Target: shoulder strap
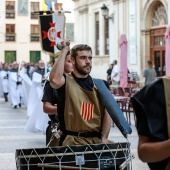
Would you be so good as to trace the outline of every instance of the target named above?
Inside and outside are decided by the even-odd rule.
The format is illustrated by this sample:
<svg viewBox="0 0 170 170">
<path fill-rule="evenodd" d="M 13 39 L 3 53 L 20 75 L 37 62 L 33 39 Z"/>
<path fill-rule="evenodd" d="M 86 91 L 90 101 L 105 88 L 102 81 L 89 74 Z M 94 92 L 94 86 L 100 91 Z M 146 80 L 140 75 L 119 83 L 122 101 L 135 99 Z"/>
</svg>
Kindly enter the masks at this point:
<svg viewBox="0 0 170 170">
<path fill-rule="evenodd" d="M 131 134 L 132 130 L 128 123 L 127 122 L 119 106 L 110 92 L 104 83 L 103 80 L 99 79 L 93 79 L 95 84 L 97 88 L 101 99 L 103 104 L 111 117 L 114 122 L 124 136 L 126 138 L 127 138 L 127 134 Z"/>
<path fill-rule="evenodd" d="M 168 135 L 169 139 L 170 137 L 170 88 L 168 88 L 170 83 L 170 76 L 164 76 L 163 79 L 164 88 L 165 92 L 165 96 L 166 106 L 167 120 Z M 169 160 L 165 170 L 169 170 L 170 168 L 170 160 Z"/>
<path fill-rule="evenodd" d="M 165 94 L 166 107 L 167 119 L 168 132 L 168 136 L 170 139 L 170 87 L 169 89 L 170 81 L 170 76 L 164 76 L 163 79 L 164 88 Z"/>
</svg>

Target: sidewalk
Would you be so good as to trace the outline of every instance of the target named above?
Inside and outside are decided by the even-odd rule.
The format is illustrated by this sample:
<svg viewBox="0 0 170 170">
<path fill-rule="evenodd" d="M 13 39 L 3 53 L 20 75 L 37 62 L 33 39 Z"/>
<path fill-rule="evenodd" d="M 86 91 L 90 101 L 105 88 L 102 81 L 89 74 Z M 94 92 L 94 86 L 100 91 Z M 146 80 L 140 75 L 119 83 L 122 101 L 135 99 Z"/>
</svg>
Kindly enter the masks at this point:
<svg viewBox="0 0 170 170">
<path fill-rule="evenodd" d="M 15 154 L 15 150 L 17 149 L 32 148 L 44 148 L 45 146 L 45 135 L 39 134 L 35 134 L 24 131 L 24 128 L 27 121 L 26 108 L 22 108 L 14 109 L 10 107 L 9 103 L 5 103 L 3 99 L 1 97 L 0 99 L 0 141 L 1 145 L 0 150 L 0 170 L 16 170 Z M 132 161 L 132 169 L 135 170 L 149 170 L 148 166 L 144 163 L 139 160 L 137 154 L 137 149 L 136 151 L 138 140 L 138 138 L 136 130 L 134 125 L 134 121 L 132 121 L 132 126 L 133 134 L 129 135 L 128 139 L 131 144 L 131 151 L 135 156 L 135 157 Z M 127 142 L 127 141 L 116 127 L 114 127 L 116 126 L 112 127 L 110 132 L 109 139 L 110 139 L 116 142 Z"/>
<path fill-rule="evenodd" d="M 132 135 L 131 133 L 128 137 L 128 139 L 124 138 L 120 131 L 119 131 L 117 127 L 112 127 L 110 132 L 109 139 L 110 139 L 115 142 L 127 142 L 127 139 L 131 144 L 131 152 L 135 157 L 132 161 L 132 169 L 135 170 L 149 170 L 149 169 L 146 163 L 143 163 L 143 162 L 139 160 L 137 153 L 138 136 L 137 133 L 134 123 L 134 119 L 132 122 L 131 129 L 132 127 Z"/>
</svg>

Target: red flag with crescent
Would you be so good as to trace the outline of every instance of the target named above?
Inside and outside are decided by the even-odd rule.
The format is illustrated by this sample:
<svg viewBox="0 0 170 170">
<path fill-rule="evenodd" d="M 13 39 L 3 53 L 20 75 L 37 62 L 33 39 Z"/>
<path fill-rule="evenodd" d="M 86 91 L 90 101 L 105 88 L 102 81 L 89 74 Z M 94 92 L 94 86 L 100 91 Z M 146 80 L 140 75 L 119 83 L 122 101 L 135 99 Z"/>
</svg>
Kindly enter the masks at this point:
<svg viewBox="0 0 170 170">
<path fill-rule="evenodd" d="M 54 11 L 54 14 L 42 15 L 39 16 L 40 28 L 41 38 L 41 42 L 42 50 L 48 53 L 50 53 L 54 54 L 58 52 L 59 51 L 56 47 L 56 45 L 59 41 L 63 40 L 64 36 L 64 29 L 65 21 L 64 12 L 62 12 Z"/>
</svg>

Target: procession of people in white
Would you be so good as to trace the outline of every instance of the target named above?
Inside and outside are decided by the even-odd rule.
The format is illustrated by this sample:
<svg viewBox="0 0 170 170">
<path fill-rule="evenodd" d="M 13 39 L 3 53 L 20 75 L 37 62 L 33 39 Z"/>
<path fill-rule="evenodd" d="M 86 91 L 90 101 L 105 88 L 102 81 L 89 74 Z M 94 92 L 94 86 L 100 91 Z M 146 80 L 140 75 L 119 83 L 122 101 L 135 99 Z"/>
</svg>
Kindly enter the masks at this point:
<svg viewBox="0 0 170 170">
<path fill-rule="evenodd" d="M 27 115 L 28 119 L 25 128 L 26 131 L 34 133 L 40 133 L 45 134 L 49 119 L 48 114 L 44 113 L 43 110 L 43 104 L 41 100 L 43 95 L 43 85 L 45 81 L 47 74 L 47 70 L 43 61 L 41 60 L 40 60 L 37 67 L 32 74 L 32 78 L 29 77 L 29 74 L 27 74 L 27 70 L 25 66 L 25 62 L 22 62 L 18 64 L 16 61 L 11 64 L 12 68 L 9 69 L 5 68 L 5 63 L 3 67 L 3 68 L 0 69 L 0 97 L 4 97 L 5 102 L 9 102 L 9 107 L 14 107 L 12 108 L 17 109 L 21 107 L 26 107 L 27 109 Z"/>
</svg>

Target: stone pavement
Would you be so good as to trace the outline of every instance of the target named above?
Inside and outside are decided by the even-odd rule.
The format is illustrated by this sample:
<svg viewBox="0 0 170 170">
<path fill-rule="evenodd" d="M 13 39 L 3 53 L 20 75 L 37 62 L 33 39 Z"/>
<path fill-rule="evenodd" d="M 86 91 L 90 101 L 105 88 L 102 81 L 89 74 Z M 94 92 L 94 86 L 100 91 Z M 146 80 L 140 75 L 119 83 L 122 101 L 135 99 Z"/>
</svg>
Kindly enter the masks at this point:
<svg viewBox="0 0 170 170">
<path fill-rule="evenodd" d="M 1 97 L 0 99 L 0 152 L 0 170 L 16 170 L 15 155 L 15 153 L 16 149 L 33 148 L 44 148 L 45 146 L 45 135 L 41 134 L 37 134 L 31 133 L 24 131 L 24 127 L 27 121 L 26 108 L 20 107 L 22 108 L 14 109 L 8 104 L 10 103 L 5 103 L 3 99 Z M 144 163 L 139 160 L 137 154 L 137 149 L 136 151 L 137 146 L 138 138 L 134 124 L 134 122 L 132 119 L 132 124 L 133 134 L 129 135 L 128 139 L 131 144 L 131 151 L 135 156 L 135 157 L 132 161 L 132 169 L 135 170 L 149 170 L 148 166 Z M 109 139 L 110 139 L 116 142 L 125 142 L 127 141 L 116 127 L 112 127 L 110 132 Z"/>
</svg>

